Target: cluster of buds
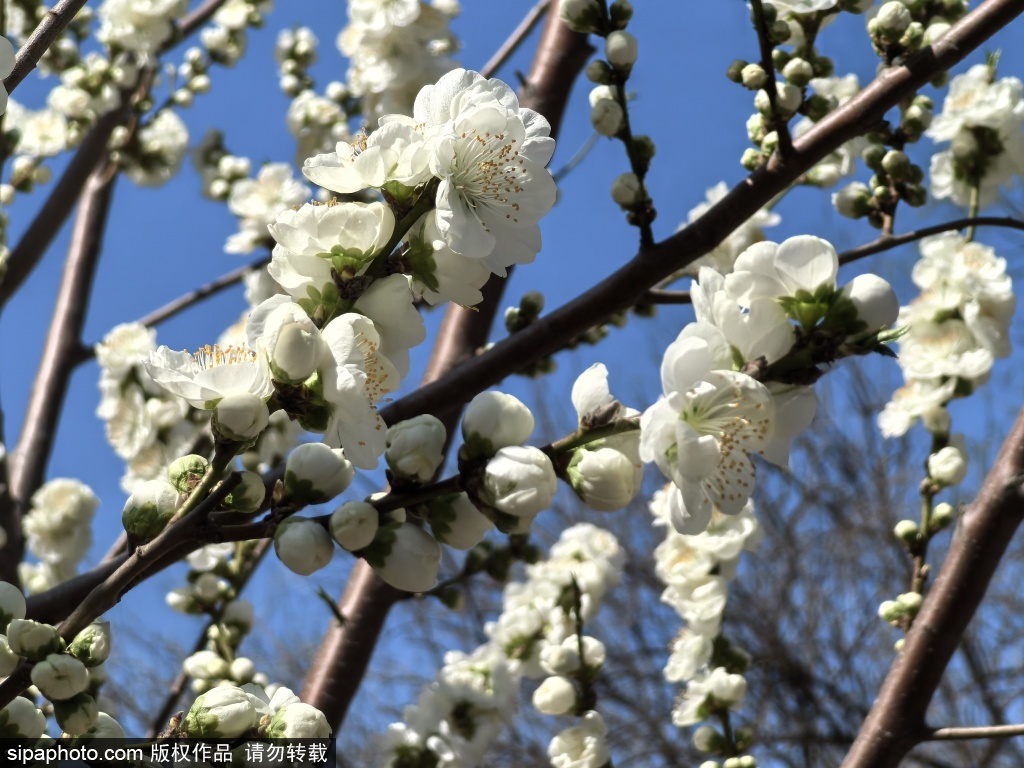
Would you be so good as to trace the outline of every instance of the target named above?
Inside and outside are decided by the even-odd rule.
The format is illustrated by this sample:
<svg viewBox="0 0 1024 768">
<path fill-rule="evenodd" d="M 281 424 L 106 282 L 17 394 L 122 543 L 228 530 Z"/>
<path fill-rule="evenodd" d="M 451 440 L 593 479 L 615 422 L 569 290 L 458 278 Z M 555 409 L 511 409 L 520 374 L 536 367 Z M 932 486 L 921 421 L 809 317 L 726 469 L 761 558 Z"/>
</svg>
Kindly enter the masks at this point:
<svg viewBox="0 0 1024 768">
<path fill-rule="evenodd" d="M 891 0 L 882 5 L 875 16 L 867 21 L 867 30 L 875 52 L 889 64 L 906 57 L 935 42 L 945 34 L 954 23 L 966 15 L 968 8 L 967 0 Z"/>
<path fill-rule="evenodd" d="M 180 82 L 173 92 L 172 97 L 175 103 L 183 107 L 191 107 L 195 95 L 204 94 L 210 91 L 211 82 L 208 72 L 213 61 L 201 48 L 193 46 L 185 52 L 185 61 L 177 69 L 177 76 Z"/>
<path fill-rule="evenodd" d="M 312 30 L 306 27 L 282 30 L 278 35 L 274 53 L 274 57 L 278 64 L 280 89 L 292 99 L 302 91 L 313 87 L 314 81 L 308 70 L 317 60 L 317 39 Z"/>
</svg>

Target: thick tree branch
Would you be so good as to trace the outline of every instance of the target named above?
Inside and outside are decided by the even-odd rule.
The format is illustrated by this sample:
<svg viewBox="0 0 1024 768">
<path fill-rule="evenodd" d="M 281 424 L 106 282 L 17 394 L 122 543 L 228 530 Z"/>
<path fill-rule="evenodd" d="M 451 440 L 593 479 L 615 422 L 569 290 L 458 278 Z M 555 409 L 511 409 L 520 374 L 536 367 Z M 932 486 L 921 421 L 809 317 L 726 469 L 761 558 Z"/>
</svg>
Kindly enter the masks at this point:
<svg viewBox="0 0 1024 768">
<path fill-rule="evenodd" d="M 8 94 L 14 91 L 30 72 L 37 66 L 38 62 L 49 47 L 60 35 L 82 7 L 86 4 L 87 0 L 61 0 L 49 10 L 25 43 L 18 52 L 13 70 L 3 83 Z"/>
<path fill-rule="evenodd" d="M 337 732 L 362 681 L 390 609 L 404 594 L 381 581 L 361 559 L 354 566 L 338 608 L 345 621 L 344 627 L 332 622 L 313 661 L 303 687 L 301 699 L 323 711 L 332 728 Z M 551 124 L 552 135 L 556 137 L 572 85 L 592 51 L 584 36 L 569 31 L 555 13 L 550 13 L 526 84 L 521 95 L 521 103 L 545 116 Z M 484 299 L 474 312 L 452 304 L 447 311 L 424 378 L 425 384 L 438 380 L 475 354 L 486 342 L 500 303 L 505 281 L 493 276 L 484 287 Z M 451 436 L 463 403 L 458 401 L 436 412 Z M 524 25 L 520 25 L 509 41 L 519 38 Z"/>
<path fill-rule="evenodd" d="M 1024 413 L 1022 409 L 976 500 L 965 513 L 937 579 L 907 637 L 905 647 L 894 663 L 873 706 L 843 764 L 843 768 L 891 768 L 898 765 L 909 750 L 919 741 L 934 737 L 935 732 L 925 727 L 924 720 L 927 709 L 970 620 L 976 611 L 1000 561 L 1024 516 Z"/>
<path fill-rule="evenodd" d="M 692 224 L 640 254 L 596 286 L 433 383 L 423 387 L 382 410 L 383 419 L 390 424 L 424 413 L 437 413 L 462 403 L 526 365 L 556 352 L 574 338 L 640 302 L 647 290 L 708 252 L 818 162 L 850 139 L 867 132 L 883 118 L 884 114 L 939 73 L 949 69 L 1024 11 L 1024 0 L 988 0 L 951 28 L 936 44 L 919 52 L 902 65 L 886 70 L 877 79 L 795 142 L 793 153 L 786 159 L 774 156 Z"/>
<path fill-rule="evenodd" d="M 12 458 L 10 487 L 13 504 L 0 508 L 0 524 L 8 531 L 9 537 L 0 566 L 0 580 L 17 583 L 17 565 L 23 557 L 24 541 L 21 531 L 21 519 L 27 510 L 32 493 L 41 485 L 55 438 L 59 416 L 74 365 L 74 353 L 79 346 L 110 205 L 115 176 L 104 166 L 93 173 L 86 184 L 75 225 L 54 312 L 27 409 L 17 450 Z"/>
</svg>

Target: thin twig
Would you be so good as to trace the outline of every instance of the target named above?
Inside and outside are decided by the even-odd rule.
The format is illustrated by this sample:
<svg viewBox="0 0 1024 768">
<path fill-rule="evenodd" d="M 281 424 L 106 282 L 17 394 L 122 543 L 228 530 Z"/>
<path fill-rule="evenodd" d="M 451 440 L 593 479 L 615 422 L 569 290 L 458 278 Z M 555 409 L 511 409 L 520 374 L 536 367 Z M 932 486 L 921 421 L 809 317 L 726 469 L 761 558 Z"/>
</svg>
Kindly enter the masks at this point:
<svg viewBox="0 0 1024 768">
<path fill-rule="evenodd" d="M 8 94 L 13 92 L 29 73 L 37 66 L 38 62 L 49 47 L 60 35 L 82 7 L 86 4 L 86 0 L 61 0 L 49 10 L 17 54 L 14 67 L 10 75 L 2 82 Z"/>
<path fill-rule="evenodd" d="M 1024 230 L 1024 220 L 1008 217 L 983 216 L 983 217 L 967 217 L 942 223 L 904 234 L 882 236 L 871 242 L 839 254 L 839 263 L 844 264 L 898 247 L 907 243 L 917 241 L 930 236 L 950 231 L 956 231 L 971 227 L 986 226 Z"/>
<path fill-rule="evenodd" d="M 692 304 L 692 298 L 689 291 L 680 291 L 652 288 L 644 296 L 641 303 L 645 304 L 664 305 L 669 305 Z"/>
<path fill-rule="evenodd" d="M 769 101 L 771 112 L 771 126 L 778 135 L 778 149 L 783 158 L 787 158 L 793 151 L 792 139 L 789 133 L 787 120 L 780 113 L 778 95 L 777 82 L 773 60 L 773 45 L 769 37 L 769 33 L 764 16 L 762 0 L 751 0 L 751 6 L 754 24 L 758 38 L 761 60 L 760 64 L 767 77 L 765 88 Z"/>
<path fill-rule="evenodd" d="M 967 727 L 951 727 L 936 729 L 923 736 L 921 740 L 932 741 L 966 740 L 977 739 L 1008 738 L 1024 735 L 1024 724 L 1014 724 L 1012 725 L 1002 725 Z"/>
<path fill-rule="evenodd" d="M 551 6 L 552 0 L 540 0 L 527 14 L 516 28 L 480 71 L 484 77 L 491 78 L 499 70 L 516 51 L 546 14 Z"/>
</svg>

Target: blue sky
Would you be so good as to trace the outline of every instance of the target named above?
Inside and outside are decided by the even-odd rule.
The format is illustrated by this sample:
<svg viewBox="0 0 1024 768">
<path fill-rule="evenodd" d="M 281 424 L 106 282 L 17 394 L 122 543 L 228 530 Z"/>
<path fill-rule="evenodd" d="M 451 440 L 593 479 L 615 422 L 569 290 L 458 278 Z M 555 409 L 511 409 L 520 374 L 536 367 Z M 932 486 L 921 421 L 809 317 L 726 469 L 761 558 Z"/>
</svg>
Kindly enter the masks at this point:
<svg viewBox="0 0 1024 768">
<path fill-rule="evenodd" d="M 652 136 L 658 149 L 648 181 L 659 215 L 654 227 L 659 240 L 671 233 L 710 187 L 723 180 L 732 185 L 745 176 L 738 160 L 747 143 L 744 124 L 752 109 L 752 94 L 726 80 L 724 73 L 732 58 L 756 58 L 756 43 L 740 0 L 701 3 L 690 0 L 655 0 L 638 4 L 631 30 L 640 40 L 640 55 L 630 87 L 637 93 L 630 110 L 634 131 Z M 94 343 L 116 324 L 139 317 L 192 288 L 240 265 L 239 257 L 223 253 L 222 243 L 236 228 L 225 206 L 200 198 L 197 173 L 187 164 L 180 175 L 159 190 L 139 189 L 123 178 L 118 184 L 84 340 Z M 324 0 L 280 1 L 262 30 L 251 33 L 248 56 L 234 69 L 212 71 L 213 90 L 182 113 L 195 143 L 210 126 L 224 130 L 227 148 L 254 161 L 290 161 L 296 148 L 283 123 L 287 100 L 279 91 L 272 52 L 277 30 L 297 24 L 310 25 L 321 40 L 320 61 L 314 70 L 319 86 L 344 75 L 345 65 L 333 42 L 344 21 L 341 3 Z M 506 304 L 514 304 L 525 291 L 540 289 L 553 309 L 623 264 L 636 250 L 637 236 L 608 194 L 613 178 L 629 169 L 621 145 L 604 139 L 561 184 L 560 201 L 543 225 L 544 247 L 533 266 L 516 270 L 506 293 Z M 543 399 L 566 432 L 575 425 L 568 392 L 576 375 L 598 360 L 610 366 L 612 390 L 633 406 L 643 408 L 658 395 L 656 360 L 692 314 L 688 307 L 664 307 L 655 320 L 632 318 L 597 348 L 586 347 L 560 356 L 558 371 L 542 383 Z M 47 476 L 81 478 L 101 499 L 89 565 L 99 559 L 120 530 L 122 461 L 108 448 L 96 415 L 98 370 L 91 362 L 76 371 Z M 0 388 L 9 448 L 15 444 L 56 292 L 67 241 L 67 225 L 43 263 L 5 311 L 0 326 Z M 316 583 L 337 594 L 349 564 L 340 554 L 330 568 L 305 581 L 274 562 L 267 562 L 251 594 L 262 616 L 301 621 L 314 634 L 328 619 L 312 596 Z M 828 192 L 799 188 L 777 208 L 783 223 L 767 234 L 776 241 L 798 234 L 822 235 L 841 249 L 875 238 L 867 223 L 842 220 L 831 208 Z M 464 45 L 457 59 L 469 68 L 481 66 L 533 3 L 525 0 L 467 3 L 454 28 Z M 161 326 L 157 340 L 174 348 L 194 348 L 213 341 L 244 309 L 240 290 L 233 290 Z M 954 427 L 980 438 L 982 421 L 1007 423 L 1020 404 L 1019 353 L 998 363 L 984 404 L 958 403 L 953 407 Z M 133 592 L 111 616 L 116 621 L 145 619 L 184 645 L 191 645 L 199 624 L 162 608 L 163 593 L 181 583 L 181 569 L 162 574 Z M 835 59 L 837 75 L 856 71 L 864 85 L 872 76 L 877 63 L 863 30 L 863 18 L 845 17 L 821 36 L 821 47 Z M 560 168 L 590 136 L 586 82 L 575 87 L 552 168 Z M 870 268 L 891 280 L 903 302 L 915 295 L 906 273 L 917 252 L 912 245 L 843 270 L 842 280 Z M 994 40 L 988 49 L 1003 48 L 1001 74 L 1024 73 L 1024 47 L 1019 24 Z M 950 206 L 932 204 L 920 211 L 900 210 L 899 231 L 958 216 Z M 981 230 L 978 239 L 996 246 L 1019 277 L 1020 235 Z M 11 208 L 13 243 L 50 187 L 43 187 Z M 898 370 L 889 360 L 856 361 L 874 368 L 880 381 L 898 382 Z M 513 71 L 529 69 L 530 43 L 498 75 L 514 83 Z M 430 340 L 417 350 L 405 392 L 417 382 L 430 348 Z M 502 389 L 535 400 L 536 384 L 515 378 Z M 32 105 L 42 100 L 41 83 L 32 80 L 16 94 Z M 977 486 L 980 467 L 974 467 L 965 494 Z M 1017 349 L 1024 343 L 1019 322 L 1012 338 Z M 436 310 L 426 320 L 433 330 L 442 314 Z M 1009 198 L 1020 203 L 1019 188 Z M 55 177 L 64 163 L 54 162 Z M 968 63 L 984 60 L 979 52 Z"/>
</svg>

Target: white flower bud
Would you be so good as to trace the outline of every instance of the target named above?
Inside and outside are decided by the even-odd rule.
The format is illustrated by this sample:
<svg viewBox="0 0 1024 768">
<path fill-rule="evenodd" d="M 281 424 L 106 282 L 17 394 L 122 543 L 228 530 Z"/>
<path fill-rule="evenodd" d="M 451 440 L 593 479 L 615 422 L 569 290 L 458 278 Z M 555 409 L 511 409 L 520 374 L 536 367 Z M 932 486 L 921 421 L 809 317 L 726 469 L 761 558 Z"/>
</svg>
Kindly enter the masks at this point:
<svg viewBox="0 0 1024 768">
<path fill-rule="evenodd" d="M 944 436 L 948 435 L 951 427 L 951 417 L 947 409 L 942 406 L 936 406 L 929 409 L 922 414 L 922 421 L 926 429 L 932 434 Z"/>
<path fill-rule="evenodd" d="M 99 712 L 95 724 L 87 731 L 78 738 L 89 739 L 124 739 L 125 735 L 124 730 L 116 720 L 108 714 L 103 712 Z"/>
<path fill-rule="evenodd" d="M 149 540 L 161 533 L 181 506 L 183 499 L 175 487 L 166 480 L 159 478 L 141 483 L 127 500 L 122 515 L 122 521 L 125 531 L 143 541 Z"/>
<path fill-rule="evenodd" d="M 193 584 L 194 594 L 205 603 L 209 604 L 219 599 L 229 586 L 226 581 L 212 573 L 207 572 L 200 575 Z"/>
<path fill-rule="evenodd" d="M 291 502 L 301 504 L 316 504 L 328 501 L 346 490 L 354 478 L 354 469 L 341 449 L 332 449 L 324 443 L 308 443 L 296 447 L 289 456 L 286 464 L 284 480 L 284 496 Z"/>
<path fill-rule="evenodd" d="M 51 625 L 39 623 L 31 620 L 15 619 L 10 622 L 7 631 L 7 638 L 10 649 L 15 653 L 32 661 L 40 661 L 49 655 L 59 653 L 64 650 L 63 642 L 57 629 Z"/>
<path fill-rule="evenodd" d="M 229 626 L 233 626 L 239 628 L 243 634 L 248 633 L 252 628 L 254 624 L 254 609 L 252 604 L 246 600 L 234 600 L 225 607 L 222 613 L 221 622 Z"/>
<path fill-rule="evenodd" d="M 183 725 L 189 737 L 236 738 L 255 726 L 258 720 L 258 714 L 248 694 L 240 688 L 233 686 L 219 686 L 198 697 L 187 714 Z"/>
<path fill-rule="evenodd" d="M 378 542 L 385 538 L 391 538 L 389 550 L 380 565 L 371 562 L 378 576 L 393 587 L 408 592 L 423 592 L 429 590 L 436 584 L 441 556 L 441 548 L 435 539 L 418 527 L 409 523 L 403 523 L 395 529 L 391 528 L 382 529 L 378 534 Z"/>
<path fill-rule="evenodd" d="M 111 635 L 109 622 L 94 622 L 79 633 L 74 639 L 68 649 L 71 654 L 89 667 L 94 667 L 104 662 L 109 656 L 111 648 Z"/>
<path fill-rule="evenodd" d="M 550 645 L 541 649 L 539 658 L 541 666 L 552 675 L 569 675 L 577 671 L 580 665 L 578 636 L 574 634 L 562 641 L 560 645 Z M 584 635 L 583 640 L 583 654 L 588 667 L 597 668 L 602 666 L 606 657 L 606 649 L 602 642 L 593 637 Z"/>
<path fill-rule="evenodd" d="M 952 522 L 955 516 L 955 510 L 953 506 L 945 502 L 937 504 L 931 514 L 931 523 L 937 530 L 941 530 L 949 526 Z"/>
<path fill-rule="evenodd" d="M 532 698 L 534 707 L 541 713 L 549 715 L 561 715 L 569 713 L 576 707 L 577 695 L 575 687 L 570 679 L 560 676 L 546 678 L 535 691 Z"/>
<path fill-rule="evenodd" d="M 801 88 L 789 83 L 777 84 L 777 101 L 779 109 L 783 117 L 789 117 L 796 113 L 803 101 L 803 94 Z"/>
<path fill-rule="evenodd" d="M 642 465 L 636 464 L 620 451 L 603 447 L 596 450 L 581 449 L 575 452 L 567 471 L 569 481 L 579 497 L 591 508 L 598 511 L 614 511 L 626 507 L 639 490 L 642 482 Z"/>
<path fill-rule="evenodd" d="M 967 457 L 960 449 L 953 445 L 949 445 L 929 456 L 927 462 L 929 477 L 938 484 L 944 486 L 951 486 L 959 484 L 965 479 L 967 472 Z"/>
<path fill-rule="evenodd" d="M 464 492 L 433 501 L 429 505 L 430 527 L 435 539 L 456 549 L 466 550 L 478 544 L 493 526 L 493 522 L 481 512 Z"/>
<path fill-rule="evenodd" d="M 878 616 L 888 623 L 896 623 L 905 613 L 904 608 L 896 601 L 887 600 L 882 602 L 878 609 Z"/>
<path fill-rule="evenodd" d="M 329 564 L 334 555 L 334 544 L 324 527 L 314 521 L 304 518 L 288 518 L 278 528 L 274 537 L 275 552 L 283 564 L 297 574 L 307 576 Z"/>
<path fill-rule="evenodd" d="M 24 619 L 26 612 L 26 601 L 22 592 L 15 585 L 5 582 L 0 582 L 0 634 L 6 632 L 8 624 L 15 619 Z"/>
<path fill-rule="evenodd" d="M 920 531 L 917 523 L 911 520 L 906 519 L 898 522 L 894 528 L 894 534 L 896 538 L 906 543 L 911 543 L 917 540 Z"/>
<path fill-rule="evenodd" d="M 761 65 L 756 63 L 749 63 L 741 71 L 740 75 L 743 86 L 751 90 L 758 90 L 762 88 L 767 81 L 767 73 Z"/>
<path fill-rule="evenodd" d="M 69 699 L 86 690 L 89 684 L 89 676 L 85 665 L 76 658 L 63 654 L 51 654 L 34 666 L 31 672 L 32 681 L 46 697 L 54 701 Z"/>
<path fill-rule="evenodd" d="M 894 42 L 900 38 L 913 21 L 910 11 L 903 3 L 896 0 L 892 0 L 882 5 L 874 19 L 882 36 L 886 40 Z"/>
<path fill-rule="evenodd" d="M 853 182 L 832 196 L 832 204 L 840 215 L 853 219 L 858 219 L 868 214 L 870 208 L 871 191 L 866 185 L 860 182 Z"/>
<path fill-rule="evenodd" d="M 534 418 L 528 407 L 513 396 L 499 392 L 487 391 L 476 396 L 467 407 L 462 424 L 462 432 L 466 448 L 472 456 L 492 456 L 505 446 L 521 446 L 532 434 L 534 427 Z"/>
<path fill-rule="evenodd" d="M 377 533 L 379 525 L 379 516 L 375 507 L 368 503 L 360 501 L 349 501 L 337 508 L 332 514 L 330 520 L 330 527 L 331 535 L 338 544 L 348 551 L 356 551 L 371 545 Z"/>
<path fill-rule="evenodd" d="M 807 85 L 814 76 L 814 69 L 810 62 L 800 57 L 794 57 L 783 67 L 782 74 L 788 83 L 801 87 Z"/>
<path fill-rule="evenodd" d="M 10 649 L 7 639 L 5 635 L 0 634 L 0 678 L 9 676 L 15 669 L 20 661 L 20 657 Z"/>
<path fill-rule="evenodd" d="M 561 0 L 559 7 L 560 20 L 573 30 L 585 34 L 597 31 L 599 23 L 603 16 L 598 3 L 604 0 Z"/>
<path fill-rule="evenodd" d="M 251 514 L 259 511 L 265 498 L 266 490 L 262 477 L 258 473 L 244 470 L 241 474 L 241 482 L 225 497 L 224 505 L 233 511 L 245 514 Z"/>
<path fill-rule="evenodd" d="M 190 493 L 199 483 L 208 470 L 209 462 L 202 456 L 195 454 L 191 454 L 179 458 L 172 462 L 167 471 L 168 478 L 172 485 L 179 493 L 184 494 Z"/>
<path fill-rule="evenodd" d="M 899 302 L 890 284 L 882 278 L 874 274 L 866 273 L 855 277 L 843 287 L 841 294 L 851 301 L 856 309 L 858 319 L 864 322 L 870 331 L 876 331 L 896 323 L 900 310 Z"/>
<path fill-rule="evenodd" d="M 227 678 L 230 673 L 230 665 L 224 658 L 214 651 L 206 650 L 201 650 L 186 658 L 182 664 L 183 671 L 190 677 L 201 680 L 217 680 Z"/>
<path fill-rule="evenodd" d="M 911 615 L 916 615 L 919 611 L 923 603 L 923 596 L 916 592 L 900 594 L 897 598 L 897 602 Z"/>
<path fill-rule="evenodd" d="M 611 191 L 612 199 L 620 206 L 627 209 L 635 206 L 641 197 L 642 190 L 639 178 L 634 173 L 625 173 L 620 175 L 614 180 Z"/>
<path fill-rule="evenodd" d="M 245 657 L 238 657 L 231 662 L 229 675 L 231 679 L 241 684 L 248 683 L 252 681 L 256 671 L 254 662 L 250 659 Z"/>
<path fill-rule="evenodd" d="M 317 369 L 323 354 L 323 342 L 316 326 L 310 321 L 307 323 L 293 322 L 282 325 L 278 331 L 273 349 L 268 351 L 272 371 L 276 379 L 285 383 L 297 384 L 303 382 Z"/>
<path fill-rule="evenodd" d="M 948 33 L 952 25 L 943 19 L 934 19 L 925 30 L 922 42 L 926 46 L 931 46 Z"/>
<path fill-rule="evenodd" d="M 66 735 L 76 736 L 85 733 L 96 724 L 99 714 L 98 706 L 94 698 L 90 694 L 83 692 L 67 700 L 54 702 L 54 713 L 57 723 Z"/>
<path fill-rule="evenodd" d="M 256 438 L 269 424 L 269 411 L 265 402 L 255 394 L 244 392 L 225 396 L 216 406 L 213 413 L 212 424 L 215 434 L 222 439 L 237 442 L 247 442 Z"/>
<path fill-rule="evenodd" d="M 714 727 L 707 725 L 697 728 L 693 735 L 693 741 L 695 748 L 704 753 L 714 753 L 720 749 L 722 745 L 722 737 Z"/>
<path fill-rule="evenodd" d="M 484 492 L 487 502 L 501 512 L 517 517 L 532 517 L 549 507 L 557 490 L 557 479 L 551 461 L 542 451 L 534 447 L 510 446 L 501 449 L 487 464 L 484 477 Z"/>
<path fill-rule="evenodd" d="M 331 736 L 332 730 L 322 712 L 307 704 L 298 702 L 289 704 L 278 710 L 267 727 L 266 736 L 270 738 L 304 738 L 323 739 Z"/>
<path fill-rule="evenodd" d="M 28 738 L 35 739 L 45 734 L 46 726 L 46 718 L 40 710 L 28 699 L 18 696 L 0 711 L 0 738 Z"/>
<path fill-rule="evenodd" d="M 747 684 L 743 675 L 726 673 L 724 668 L 719 667 L 712 672 L 708 679 L 709 689 L 716 702 L 728 706 L 738 703 L 745 695 Z"/>
<path fill-rule="evenodd" d="M 595 88 L 590 94 L 591 112 L 590 118 L 593 126 L 598 133 L 605 136 L 615 136 L 622 129 L 624 120 L 624 113 L 623 109 L 614 96 L 614 92 L 610 86 L 603 85 Z"/>
<path fill-rule="evenodd" d="M 424 414 L 396 424 L 388 429 L 385 458 L 392 471 L 397 477 L 421 483 L 429 483 L 444 460 L 443 450 L 447 437 L 445 427 L 435 416 Z"/>
<path fill-rule="evenodd" d="M 638 43 L 635 37 L 627 32 L 618 30 L 610 33 L 606 38 L 605 49 L 606 58 L 611 65 L 617 68 L 627 69 L 631 68 L 638 58 Z"/>
</svg>

